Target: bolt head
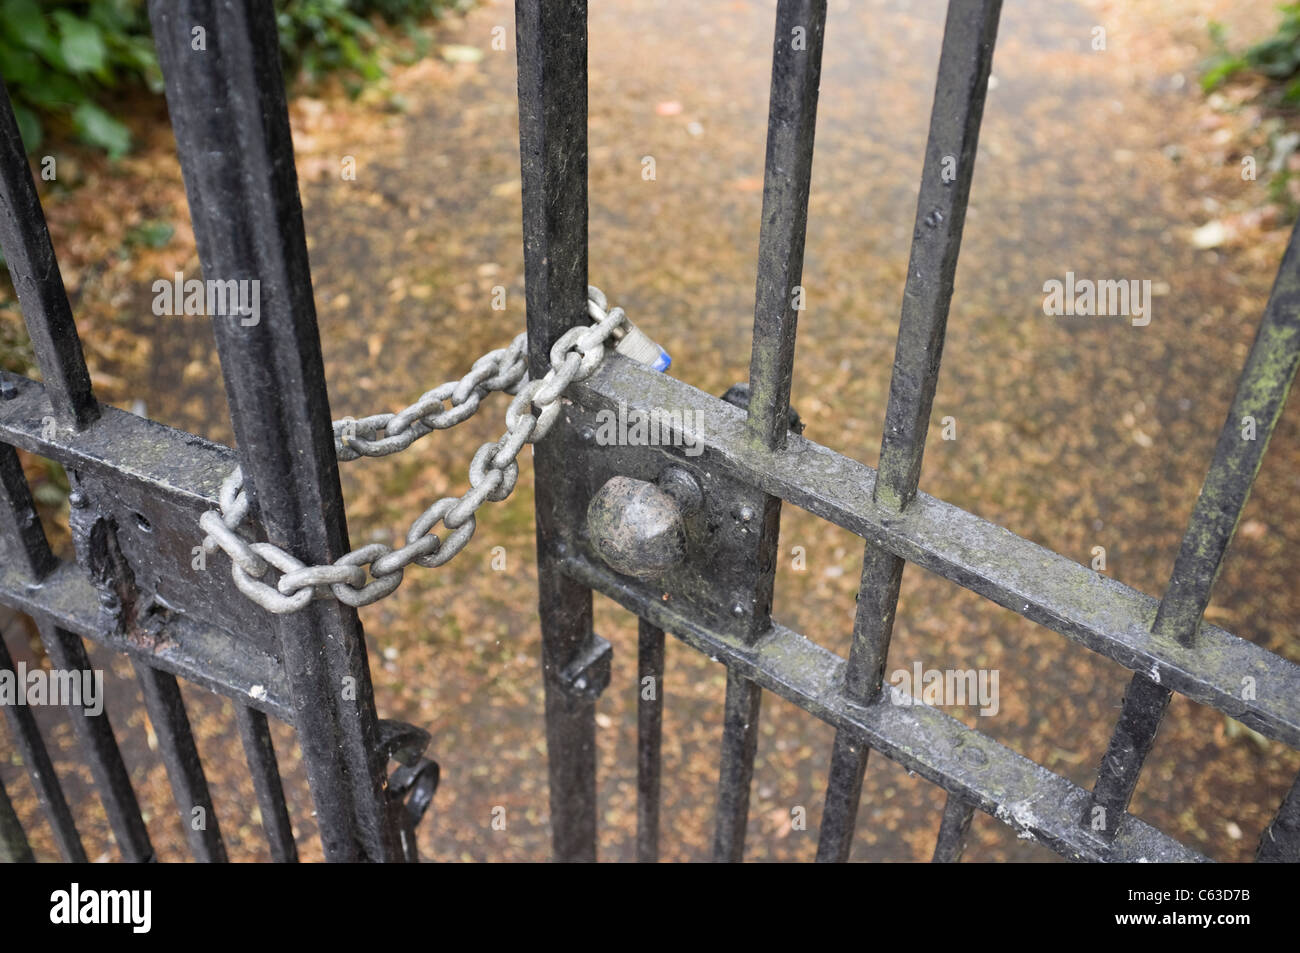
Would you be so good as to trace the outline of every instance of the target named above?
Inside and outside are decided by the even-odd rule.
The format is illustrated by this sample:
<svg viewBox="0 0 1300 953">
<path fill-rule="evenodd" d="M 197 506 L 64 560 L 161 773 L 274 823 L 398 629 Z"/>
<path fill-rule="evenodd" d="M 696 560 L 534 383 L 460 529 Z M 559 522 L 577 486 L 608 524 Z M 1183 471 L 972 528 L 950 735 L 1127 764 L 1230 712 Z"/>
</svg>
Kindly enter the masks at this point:
<svg viewBox="0 0 1300 953">
<path fill-rule="evenodd" d="M 656 484 L 677 502 L 684 517 L 689 517 L 701 508 L 703 501 L 703 491 L 697 478 L 687 469 L 675 465 L 666 468 L 657 476 Z"/>
<path fill-rule="evenodd" d="M 660 576 L 682 561 L 686 551 L 686 534 L 680 506 L 669 494 L 655 485 L 619 475 L 611 479 L 596 493 L 588 507 L 587 516 L 589 534 L 596 551 L 610 567 L 623 574 L 641 577 Z"/>
</svg>

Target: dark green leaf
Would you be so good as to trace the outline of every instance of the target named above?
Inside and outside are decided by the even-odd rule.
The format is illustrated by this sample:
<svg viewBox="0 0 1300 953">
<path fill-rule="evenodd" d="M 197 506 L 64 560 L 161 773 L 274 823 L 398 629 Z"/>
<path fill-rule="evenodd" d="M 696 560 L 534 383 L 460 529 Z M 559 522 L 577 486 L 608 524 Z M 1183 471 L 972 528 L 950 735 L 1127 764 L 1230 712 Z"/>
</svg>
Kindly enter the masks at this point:
<svg viewBox="0 0 1300 953">
<path fill-rule="evenodd" d="M 25 149 L 30 152 L 39 148 L 43 140 L 43 134 L 40 120 L 36 113 L 24 105 L 15 103 L 13 107 L 15 116 Z"/>
<path fill-rule="evenodd" d="M 92 22 L 81 19 L 65 11 L 56 11 L 53 15 L 60 28 L 60 41 L 59 48 L 64 62 L 69 70 L 75 73 L 95 72 L 104 69 L 107 59 L 107 49 L 100 28 Z"/>
<path fill-rule="evenodd" d="M 4 33 L 13 38 L 15 42 L 39 53 L 45 53 L 49 48 L 53 38 L 48 27 L 47 20 L 35 0 L 4 0 L 0 5 L 0 22 L 3 26 Z"/>
<path fill-rule="evenodd" d="M 106 150 L 111 158 L 118 158 L 127 152 L 130 146 L 130 133 L 126 127 L 98 106 L 90 102 L 84 102 L 76 108 L 73 114 L 73 123 L 79 135 L 86 141 Z"/>
</svg>

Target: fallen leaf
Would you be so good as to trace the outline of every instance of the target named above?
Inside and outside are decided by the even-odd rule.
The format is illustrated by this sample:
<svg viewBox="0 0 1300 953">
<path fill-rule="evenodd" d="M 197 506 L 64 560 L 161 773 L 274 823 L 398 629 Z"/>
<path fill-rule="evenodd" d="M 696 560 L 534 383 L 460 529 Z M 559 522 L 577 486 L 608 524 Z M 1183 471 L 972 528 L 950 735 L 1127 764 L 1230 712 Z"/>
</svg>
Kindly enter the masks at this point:
<svg viewBox="0 0 1300 953">
<path fill-rule="evenodd" d="M 455 63 L 476 63 L 482 60 L 484 54 L 480 48 L 459 44 L 448 44 L 441 47 L 440 54 L 445 61 Z"/>
<path fill-rule="evenodd" d="M 1208 223 L 1194 230 L 1191 237 L 1191 242 L 1194 247 L 1200 249 L 1210 249 L 1218 247 L 1226 242 L 1230 236 L 1228 230 L 1222 222 L 1217 220 Z"/>
</svg>

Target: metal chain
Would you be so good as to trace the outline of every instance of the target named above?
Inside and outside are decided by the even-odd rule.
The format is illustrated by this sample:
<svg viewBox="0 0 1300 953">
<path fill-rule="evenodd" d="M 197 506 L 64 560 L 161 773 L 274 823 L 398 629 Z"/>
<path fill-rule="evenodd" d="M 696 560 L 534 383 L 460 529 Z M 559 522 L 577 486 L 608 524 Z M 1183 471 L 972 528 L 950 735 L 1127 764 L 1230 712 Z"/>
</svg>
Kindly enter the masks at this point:
<svg viewBox="0 0 1300 953">
<path fill-rule="evenodd" d="M 297 612 L 315 598 L 333 597 L 350 606 L 368 605 L 396 590 L 409 564 L 435 568 L 449 561 L 464 548 L 476 529 L 475 513 L 485 501 L 503 501 L 513 492 L 518 476 L 517 456 L 525 444 L 539 441 L 550 431 L 561 410 L 560 396 L 572 381 L 585 379 L 602 363 L 608 340 L 621 340 L 631 327 L 622 308 L 607 309 L 607 299 L 601 290 L 589 285 L 588 314 L 597 323 L 575 326 L 559 338 L 550 352 L 551 368 L 540 381 L 527 379 L 527 334 L 518 334 L 509 346 L 483 354 L 463 377 L 430 390 L 401 412 L 334 421 L 335 448 L 339 461 L 397 453 L 427 434 L 459 424 L 475 414 L 484 396 L 497 390 L 515 395 L 505 415 L 506 431 L 499 440 L 483 444 L 469 463 L 470 490 L 459 497 L 443 497 L 430 506 L 410 525 L 405 544 L 395 549 L 380 543 L 365 545 L 329 564 L 309 566 L 273 543 L 254 541 L 244 523 L 250 507 L 238 466 L 224 481 L 219 492 L 219 510 L 207 511 L 198 522 L 206 534 L 202 548 L 210 554 L 219 548 L 230 557 L 233 580 L 243 594 L 272 613 Z M 260 580 L 272 567 L 281 573 L 274 586 Z M 440 521 L 450 533 L 445 540 L 431 531 Z"/>
</svg>

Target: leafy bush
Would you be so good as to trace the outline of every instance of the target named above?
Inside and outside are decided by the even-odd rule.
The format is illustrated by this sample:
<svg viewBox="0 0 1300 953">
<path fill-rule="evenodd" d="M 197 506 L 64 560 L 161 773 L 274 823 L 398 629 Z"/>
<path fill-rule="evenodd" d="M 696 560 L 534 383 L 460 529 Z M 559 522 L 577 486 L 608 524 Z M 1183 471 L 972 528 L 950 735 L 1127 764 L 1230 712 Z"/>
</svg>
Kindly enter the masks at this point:
<svg viewBox="0 0 1300 953">
<path fill-rule="evenodd" d="M 34 0 L 0 0 L 0 72 L 7 86 L 27 149 L 35 150 L 43 139 L 42 117 L 67 116 L 79 137 L 117 157 L 127 150 L 130 140 L 128 130 L 98 103 L 105 91 L 120 85 L 144 83 L 157 91 L 161 86 L 144 4 L 138 0 L 96 0 L 63 3 L 51 11 Z"/>
<path fill-rule="evenodd" d="M 359 74 L 365 80 L 379 79 L 383 74 L 369 48 L 374 40 L 374 31 L 369 22 L 354 11 L 355 0 L 283 0 L 277 12 L 277 22 L 281 51 L 289 71 L 305 73 L 309 79 L 316 79 L 329 72 L 346 70 Z"/>
<path fill-rule="evenodd" d="M 1244 71 L 1255 71 L 1283 85 L 1283 101 L 1294 104 L 1300 102 L 1300 27 L 1300 3 L 1286 3 L 1279 8 L 1282 15 L 1282 21 L 1273 35 L 1240 53 L 1232 53 L 1228 48 L 1221 24 L 1211 24 L 1210 31 L 1217 50 L 1202 78 L 1202 87 L 1207 91 L 1217 88 L 1230 78 Z"/>
<path fill-rule="evenodd" d="M 50 121 L 68 122 L 81 139 L 118 157 L 131 145 L 128 129 L 103 107 L 111 90 L 130 87 L 162 91 L 145 0 L 0 0 L 0 66 L 28 151 L 38 148 Z M 376 33 L 369 16 L 394 24 L 408 23 L 451 6 L 454 0 L 276 0 L 278 34 L 287 77 L 302 75 L 310 81 L 335 71 L 370 82 L 384 75 L 375 52 Z"/>
</svg>

